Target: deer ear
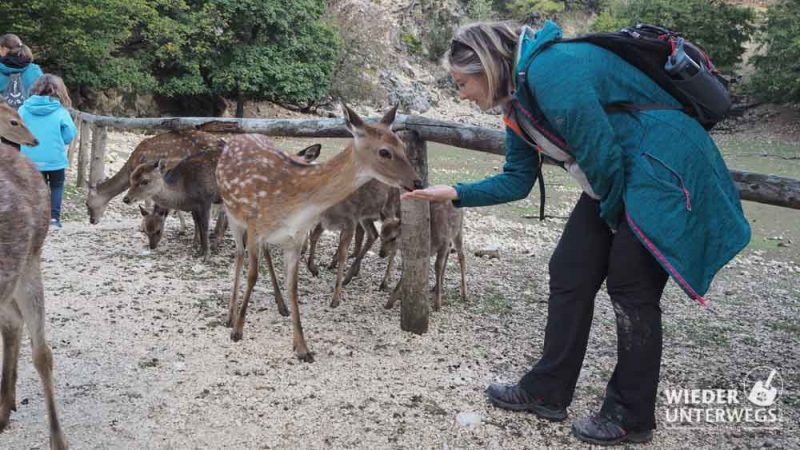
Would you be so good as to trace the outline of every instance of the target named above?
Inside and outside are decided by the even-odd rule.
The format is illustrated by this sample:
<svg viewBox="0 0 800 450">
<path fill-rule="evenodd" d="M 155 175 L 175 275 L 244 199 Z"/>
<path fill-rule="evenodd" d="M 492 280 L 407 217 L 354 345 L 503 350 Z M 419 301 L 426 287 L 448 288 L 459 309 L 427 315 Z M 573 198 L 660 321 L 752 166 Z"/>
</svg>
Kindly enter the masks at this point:
<svg viewBox="0 0 800 450">
<path fill-rule="evenodd" d="M 146 216 L 145 217 L 149 215 L 149 212 L 141 205 L 139 205 L 139 209 L 142 216 Z"/>
<path fill-rule="evenodd" d="M 156 165 L 158 169 L 162 174 L 165 172 L 166 172 L 166 160 L 162 159 L 158 160 L 158 161 Z"/>
<path fill-rule="evenodd" d="M 356 112 L 351 109 L 343 102 L 341 104 L 345 120 L 345 124 L 348 130 L 355 136 L 364 136 L 364 122 Z"/>
<path fill-rule="evenodd" d="M 394 122 L 399 104 L 396 104 L 387 112 L 385 114 L 382 118 L 380 122 L 382 124 L 388 127 L 391 127 L 392 123 Z"/>
<path fill-rule="evenodd" d="M 315 160 L 319 157 L 321 150 L 321 144 L 315 144 L 301 150 L 297 155 L 303 157 L 305 161 L 310 162 Z"/>
</svg>

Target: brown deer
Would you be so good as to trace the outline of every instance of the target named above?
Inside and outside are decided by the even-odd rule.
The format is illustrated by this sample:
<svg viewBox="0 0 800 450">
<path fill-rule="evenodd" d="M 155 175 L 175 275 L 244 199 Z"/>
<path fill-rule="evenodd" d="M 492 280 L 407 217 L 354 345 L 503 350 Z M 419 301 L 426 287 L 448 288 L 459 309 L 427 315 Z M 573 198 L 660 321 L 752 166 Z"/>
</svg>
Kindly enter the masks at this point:
<svg viewBox="0 0 800 450">
<path fill-rule="evenodd" d="M 451 247 L 451 242 L 457 253 L 461 276 L 461 293 L 462 301 L 466 301 L 465 264 L 465 256 L 463 250 L 463 211 L 453 206 L 451 202 L 430 202 L 430 256 L 436 256 L 435 265 L 435 278 L 433 310 L 439 310 L 441 306 L 442 288 L 445 270 Z M 381 244 L 379 252 L 380 257 L 390 256 L 390 264 L 393 260 L 399 244 L 400 228 L 400 220 L 392 219 L 384 222 L 381 232 Z M 385 309 L 391 309 L 397 299 L 397 286 L 385 305 Z M 385 276 L 382 286 L 384 287 L 388 280 Z"/>
<path fill-rule="evenodd" d="M 172 165 L 163 159 L 152 163 L 140 164 L 132 173 L 130 179 L 130 188 L 122 200 L 127 204 L 143 200 L 153 200 L 156 204 L 152 215 L 140 207 L 140 211 L 144 217 L 142 229 L 147 233 L 151 249 L 155 249 L 163 230 L 163 223 L 169 209 L 192 212 L 195 223 L 196 236 L 199 240 L 201 256 L 207 256 L 208 242 L 209 214 L 212 203 L 221 203 L 215 172 L 221 150 L 214 150 L 191 155 Z M 294 158 L 300 161 L 311 162 L 317 159 L 322 145 L 316 144 L 300 150 Z M 217 217 L 215 248 L 219 246 L 227 225 L 223 211 Z M 263 138 L 260 145 L 268 145 L 268 140 Z"/>
<path fill-rule="evenodd" d="M 99 223 L 111 199 L 126 190 L 129 186 L 131 172 L 140 164 L 157 161 L 161 159 L 180 158 L 205 151 L 221 149 L 224 144 L 223 140 L 213 134 L 196 130 L 179 130 L 160 134 L 146 139 L 139 143 L 121 169 L 110 178 L 96 185 L 89 185 L 86 203 L 91 225 Z"/>
<path fill-rule="evenodd" d="M 0 144 L 0 331 L 3 343 L 3 356 L 2 379 L 0 383 L 0 432 L 8 426 L 11 411 L 16 410 L 16 391 L 17 371 L 23 323 L 27 328 L 31 340 L 33 361 L 43 386 L 50 427 L 50 445 L 52 449 L 67 449 L 68 444 L 59 422 L 55 404 L 52 353 L 45 336 L 44 297 L 40 268 L 42 247 L 48 230 L 50 215 L 50 196 L 46 185 L 34 164 L 11 146 Z M 14 143 L 28 145 L 37 145 L 37 141 L 14 110 L 4 105 L 0 105 L 0 136 Z"/>
<path fill-rule="evenodd" d="M 341 301 L 342 285 L 348 284 L 354 276 L 358 274 L 362 260 L 379 236 L 373 221 L 397 217 L 399 213 L 399 190 L 376 180 L 371 180 L 359 188 L 344 200 L 336 204 L 321 214 L 319 222 L 309 236 L 310 247 L 307 263 L 308 270 L 315 276 L 319 275 L 315 260 L 315 251 L 317 242 L 324 230 L 340 230 L 339 246 L 335 258 L 337 270 L 334 292 L 330 307 L 337 307 Z M 342 281 L 343 272 L 349 246 L 358 224 L 365 230 L 366 242 L 361 245 L 357 243 L 355 259 L 348 271 L 346 278 Z"/>
<path fill-rule="evenodd" d="M 258 275 L 258 248 L 268 243 L 283 246 L 287 273 L 287 290 L 292 305 L 293 347 L 298 359 L 311 362 L 313 357 L 306 344 L 301 325 L 298 304 L 298 272 L 301 249 L 309 231 L 316 223 L 320 214 L 328 208 L 341 201 L 371 179 L 376 178 L 388 184 L 409 190 L 423 185 L 406 156 L 403 143 L 390 128 L 394 120 L 397 107 L 392 108 L 376 125 L 366 124 L 356 113 L 343 104 L 346 128 L 353 134 L 353 140 L 343 151 L 324 163 L 317 165 L 299 163 L 277 148 L 264 149 L 255 144 L 253 135 L 240 135 L 229 140 L 217 166 L 217 179 L 236 245 L 233 289 L 229 309 L 229 317 L 233 325 L 231 337 L 235 342 L 241 339 L 249 300 Z M 237 310 L 237 297 L 246 244 L 249 261 L 247 285 L 241 307 Z"/>
</svg>

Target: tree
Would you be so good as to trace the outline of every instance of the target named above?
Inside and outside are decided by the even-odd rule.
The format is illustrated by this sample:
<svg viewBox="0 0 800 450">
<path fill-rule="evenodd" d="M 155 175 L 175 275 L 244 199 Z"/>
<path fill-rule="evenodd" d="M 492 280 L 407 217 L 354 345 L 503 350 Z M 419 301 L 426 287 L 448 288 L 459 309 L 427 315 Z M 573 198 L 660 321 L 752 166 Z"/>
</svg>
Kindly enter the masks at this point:
<svg viewBox="0 0 800 450">
<path fill-rule="evenodd" d="M 753 57 L 752 61 L 756 71 L 750 86 L 755 93 L 765 99 L 785 103 L 800 103 L 800 55 L 800 0 L 783 0 L 770 6 L 767 12 L 767 21 L 757 38 L 763 53 Z"/>
<path fill-rule="evenodd" d="M 681 32 L 693 41 L 704 47 L 720 70 L 731 72 L 740 61 L 745 49 L 744 45 L 748 42 L 755 29 L 754 23 L 755 14 L 752 9 L 729 4 L 721 0 L 612 0 L 599 16 L 592 28 L 596 31 L 612 31 L 641 22 L 659 25 Z"/>
</svg>

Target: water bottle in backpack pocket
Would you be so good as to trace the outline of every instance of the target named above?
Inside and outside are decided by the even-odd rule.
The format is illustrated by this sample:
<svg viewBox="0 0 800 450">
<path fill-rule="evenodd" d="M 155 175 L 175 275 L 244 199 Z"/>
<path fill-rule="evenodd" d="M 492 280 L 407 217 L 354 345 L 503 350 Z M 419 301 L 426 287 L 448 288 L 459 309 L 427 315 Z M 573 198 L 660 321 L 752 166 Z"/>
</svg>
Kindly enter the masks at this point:
<svg viewBox="0 0 800 450">
<path fill-rule="evenodd" d="M 22 105 L 27 97 L 22 80 L 21 73 L 14 73 L 9 76 L 8 82 L 4 90 L 0 93 L 0 97 L 10 106 L 15 109 L 19 109 Z"/>
<path fill-rule="evenodd" d="M 667 59 L 664 68 L 671 78 L 675 88 L 683 92 L 692 104 L 700 121 L 716 122 L 724 118 L 732 105 L 724 79 L 711 72 L 703 61 L 704 57 L 702 50 L 686 45 L 684 38 L 678 37 L 675 42 L 674 49 Z M 692 58 L 689 53 L 694 53 L 696 58 Z"/>
</svg>

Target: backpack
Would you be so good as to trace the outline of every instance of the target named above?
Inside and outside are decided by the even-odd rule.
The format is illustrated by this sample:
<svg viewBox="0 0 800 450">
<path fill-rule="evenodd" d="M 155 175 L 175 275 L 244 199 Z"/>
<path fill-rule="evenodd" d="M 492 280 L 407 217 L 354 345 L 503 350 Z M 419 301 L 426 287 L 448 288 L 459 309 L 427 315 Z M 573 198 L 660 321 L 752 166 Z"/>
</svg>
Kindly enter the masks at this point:
<svg viewBox="0 0 800 450">
<path fill-rule="evenodd" d="M 614 53 L 647 75 L 683 105 L 683 109 L 663 104 L 640 104 L 618 103 L 605 106 L 607 112 L 652 110 L 653 109 L 680 109 L 694 118 L 707 130 L 726 117 L 732 106 L 727 80 L 721 76 L 708 55 L 700 46 L 687 40 L 678 33 L 662 27 L 645 24 L 637 24 L 636 26 L 622 29 L 618 32 L 595 33 L 554 42 L 587 42 L 604 48 Z"/>
<path fill-rule="evenodd" d="M 21 73 L 14 73 L 9 75 L 9 79 L 5 89 L 0 93 L 0 97 L 10 106 L 16 110 L 22 105 L 28 96 L 24 88 L 21 77 Z"/>
</svg>

